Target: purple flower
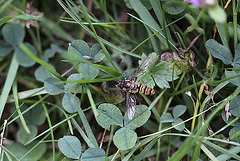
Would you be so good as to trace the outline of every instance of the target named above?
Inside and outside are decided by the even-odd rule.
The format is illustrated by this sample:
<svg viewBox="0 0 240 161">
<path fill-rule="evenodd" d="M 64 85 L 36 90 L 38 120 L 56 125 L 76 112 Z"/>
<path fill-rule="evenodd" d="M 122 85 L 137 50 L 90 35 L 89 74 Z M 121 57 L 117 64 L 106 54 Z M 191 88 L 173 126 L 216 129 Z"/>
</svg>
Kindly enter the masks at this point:
<svg viewBox="0 0 240 161">
<path fill-rule="evenodd" d="M 217 0 L 190 0 L 190 3 L 195 6 L 197 7 L 202 6 L 202 7 L 213 6 L 217 4 Z"/>
<path fill-rule="evenodd" d="M 195 6 L 199 6 L 200 4 L 200 0 L 191 0 L 191 4 Z"/>
<path fill-rule="evenodd" d="M 86 55 L 84 55 L 83 58 L 87 60 L 89 60 L 93 59 L 93 57 Z"/>
</svg>

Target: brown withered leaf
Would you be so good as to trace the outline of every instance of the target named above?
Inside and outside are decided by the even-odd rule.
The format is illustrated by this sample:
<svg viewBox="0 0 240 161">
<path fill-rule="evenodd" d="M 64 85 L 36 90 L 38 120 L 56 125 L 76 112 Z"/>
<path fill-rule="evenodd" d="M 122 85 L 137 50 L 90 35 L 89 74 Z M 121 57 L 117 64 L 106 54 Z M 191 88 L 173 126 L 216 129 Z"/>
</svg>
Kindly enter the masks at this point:
<svg viewBox="0 0 240 161">
<path fill-rule="evenodd" d="M 37 9 L 32 6 L 32 1 L 31 3 L 27 3 L 26 8 L 25 14 L 26 12 L 26 14 L 38 17 L 43 17 L 44 13 L 42 12 L 38 12 Z M 36 21 L 34 20 L 27 20 L 26 23 L 26 27 L 29 28 L 32 26 L 34 27 L 38 27 Z"/>
<path fill-rule="evenodd" d="M 232 116 L 231 112 L 229 111 L 230 107 L 230 103 L 229 102 L 225 105 L 226 117 L 227 121 L 231 115 Z"/>
</svg>

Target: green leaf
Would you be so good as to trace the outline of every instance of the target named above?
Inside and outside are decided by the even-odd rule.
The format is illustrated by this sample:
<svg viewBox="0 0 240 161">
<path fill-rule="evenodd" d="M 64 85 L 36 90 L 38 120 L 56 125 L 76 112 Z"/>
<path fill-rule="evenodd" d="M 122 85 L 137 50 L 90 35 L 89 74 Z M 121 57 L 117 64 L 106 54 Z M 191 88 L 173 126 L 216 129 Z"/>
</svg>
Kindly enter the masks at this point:
<svg viewBox="0 0 240 161">
<path fill-rule="evenodd" d="M 22 158 L 21 160 L 24 161 L 38 161 L 43 156 L 47 149 L 47 147 L 45 143 L 42 143 L 38 145 L 32 150 L 31 149 L 38 143 L 38 141 L 33 141 L 33 142 L 25 146 L 19 143 L 16 143 L 16 142 L 10 145 L 7 145 L 6 148 L 17 157 L 11 157 L 12 160 L 16 160 L 16 158 L 19 158 L 19 159 Z M 23 158 L 22 157 L 28 152 L 31 150 L 31 151 L 31 152 Z M 4 157 L 4 161 L 10 161 L 5 157 Z"/>
<path fill-rule="evenodd" d="M 17 61 L 18 61 L 20 65 L 25 67 L 29 67 L 35 64 L 35 61 L 30 58 L 30 57 L 25 54 L 23 50 L 19 47 L 17 47 L 14 52 L 14 54 L 16 54 Z M 35 55 L 37 55 L 37 52 L 33 46 L 28 43 L 24 43 L 25 46 Z"/>
<path fill-rule="evenodd" d="M 180 118 L 177 118 L 177 120 L 176 118 L 172 124 L 172 126 L 174 126 L 178 124 L 183 122 L 184 121 Z M 182 124 L 175 127 L 174 128 L 179 131 L 183 131 L 185 127 L 185 123 Z"/>
<path fill-rule="evenodd" d="M 182 3 L 178 1 L 166 1 L 168 2 L 164 3 L 163 8 L 167 13 L 172 15 L 176 15 L 181 13 L 185 10 L 186 6 Z"/>
<path fill-rule="evenodd" d="M 176 80 L 178 77 L 172 69 L 172 64 L 170 63 L 162 62 L 158 64 L 153 68 L 152 72 L 152 76 L 154 79 L 157 85 L 161 88 L 168 88 L 170 87 L 168 81 Z"/>
<path fill-rule="evenodd" d="M 54 55 L 58 52 L 62 52 L 62 49 L 58 46 L 55 44 L 51 44 L 51 45 L 50 49 L 48 49 L 44 52 L 43 61 L 44 59 L 47 63 L 48 59 L 49 59 L 53 57 L 54 57 Z"/>
<path fill-rule="evenodd" d="M 79 107 L 80 109 L 80 103 L 81 105 L 79 98 L 76 96 L 70 93 L 65 93 L 62 100 L 62 104 L 65 110 L 70 113 L 76 112 Z"/>
<path fill-rule="evenodd" d="M 174 107 L 173 112 L 173 117 L 176 119 L 182 115 L 184 112 L 185 114 L 185 112 L 187 108 L 186 106 L 182 105 L 178 105 Z"/>
<path fill-rule="evenodd" d="M 223 61 L 223 63 L 227 65 L 227 64 L 231 64 L 232 62 L 232 55 L 229 49 L 224 46 L 220 44 L 216 41 L 212 39 L 210 39 L 206 41 L 206 46 L 209 51 L 210 51 L 213 56 Z"/>
<path fill-rule="evenodd" d="M 71 74 L 67 79 L 67 81 L 78 80 L 82 80 L 83 79 L 83 75 L 82 74 L 78 74 L 74 73 L 76 74 Z M 66 89 L 73 88 L 75 90 L 77 88 L 76 85 L 79 86 L 79 84 L 77 83 L 66 83 L 65 88 Z"/>
<path fill-rule="evenodd" d="M 41 59 L 39 58 L 32 52 L 31 51 L 27 46 L 22 43 L 20 43 L 19 46 L 24 52 L 25 54 L 31 58 L 31 59 L 45 67 L 48 71 L 49 71 L 56 77 L 61 80 L 65 80 L 65 78 L 64 78 L 58 73 L 53 69 L 52 69 L 50 65 Z"/>
<path fill-rule="evenodd" d="M 233 39 L 234 37 L 234 27 L 233 22 L 228 22 L 228 24 L 227 24 L 229 36 Z M 237 37 L 238 43 L 240 40 L 240 26 L 238 23 L 237 25 Z"/>
<path fill-rule="evenodd" d="M 88 64 L 82 63 L 79 65 L 79 71 L 81 75 L 82 73 L 83 78 L 86 79 L 92 79 L 96 78 L 99 73 L 99 69 L 96 68 Z"/>
<path fill-rule="evenodd" d="M 88 149 L 83 153 L 81 157 L 81 161 L 104 161 L 105 159 L 105 151 L 103 149 L 99 148 L 90 148 Z"/>
<path fill-rule="evenodd" d="M 81 154 L 81 143 L 77 137 L 73 136 L 64 136 L 64 137 L 59 139 L 58 141 L 58 145 L 60 150 L 63 154 L 69 158 L 75 159 L 79 159 Z"/>
<path fill-rule="evenodd" d="M 0 41 L 0 57 L 4 57 L 10 53 L 13 49 L 11 46 L 7 44 L 2 41 Z"/>
<path fill-rule="evenodd" d="M 35 78 L 39 81 L 44 82 L 49 78 L 53 77 L 53 76 L 44 66 L 40 66 L 35 70 L 34 74 Z M 55 70 L 56 70 L 55 67 L 50 64 L 49 65 Z"/>
<path fill-rule="evenodd" d="M 92 21 L 90 17 L 92 17 L 88 14 L 88 10 L 87 8 L 82 1 L 80 3 L 81 9 L 84 11 L 82 12 L 84 16 L 89 24 L 91 29 L 89 29 L 89 28 L 85 26 L 80 23 L 81 26 L 90 33 L 92 33 L 93 37 L 97 40 L 104 52 L 104 53 L 106 56 L 108 60 L 115 69 L 117 69 L 117 68 L 113 62 L 111 57 L 109 53 L 104 44 L 104 42 L 98 35 L 92 23 Z"/>
<path fill-rule="evenodd" d="M 24 115 L 25 120 L 27 124 L 30 124 L 38 126 L 43 124 L 44 123 L 46 119 L 46 115 L 44 110 L 41 104 L 36 105 L 35 107 L 31 109 L 26 113 Z M 23 105 L 22 107 L 21 105 L 21 111 L 24 111 L 28 109 L 29 107 L 27 105 Z M 13 117 L 16 117 L 17 115 L 18 114 L 14 114 Z M 20 119 L 17 119 L 18 122 L 21 122 Z"/>
<path fill-rule="evenodd" d="M 112 75 L 115 76 L 121 76 L 121 73 L 120 73 L 114 69 L 111 68 L 103 65 L 95 64 L 86 59 L 82 58 L 76 58 L 75 57 L 74 62 L 79 62 L 88 64 L 102 71 Z M 69 61 L 72 62 L 72 60 Z M 67 59 L 69 59 L 68 57 Z"/>
<path fill-rule="evenodd" d="M 224 10 L 218 5 L 214 5 L 213 7 L 209 7 L 208 10 L 209 16 L 217 23 L 225 23 L 227 19 L 227 16 Z"/>
<path fill-rule="evenodd" d="M 74 161 L 74 160 L 70 158 L 65 157 L 60 161 Z"/>
<path fill-rule="evenodd" d="M 174 122 L 174 120 L 171 114 L 169 113 L 165 113 L 161 116 L 160 121 L 161 122 L 163 123 Z"/>
<path fill-rule="evenodd" d="M 133 131 L 127 128 L 124 127 L 120 129 L 115 133 L 113 140 L 114 143 L 117 148 L 121 150 L 126 150 L 132 148 L 135 144 L 137 140 L 137 134 Z"/>
<path fill-rule="evenodd" d="M 236 118 L 235 116 L 232 116 L 228 118 L 228 119 L 227 121 L 226 115 L 226 111 L 224 110 L 222 110 L 222 116 L 223 120 L 227 123 L 225 124 L 228 124 Z M 233 122 L 235 123 L 231 123 L 231 126 L 240 126 L 240 122 L 238 121 Z"/>
<path fill-rule="evenodd" d="M 48 78 L 44 83 L 44 87 L 47 92 L 51 95 L 56 95 L 64 92 L 64 86 L 59 79 L 55 78 Z"/>
<path fill-rule="evenodd" d="M 138 105 L 134 108 L 136 108 L 135 113 L 135 114 L 132 120 L 129 120 L 126 113 L 125 112 L 124 121 L 124 126 L 130 129 L 134 129 L 141 126 L 146 123 L 149 118 L 151 114 L 151 113 L 147 106 L 145 105 Z"/>
<path fill-rule="evenodd" d="M 27 123 L 36 125 L 37 126 L 41 125 L 45 122 L 46 118 L 46 115 L 44 110 L 41 104 L 39 104 L 37 105 L 26 113 L 24 116 L 25 116 L 25 119 Z"/>
<path fill-rule="evenodd" d="M 105 54 L 103 52 L 103 50 L 102 50 L 100 45 L 99 44 L 95 44 L 91 47 L 90 51 L 89 56 L 93 58 L 93 62 L 96 63 L 101 61 L 105 58 Z"/>
<path fill-rule="evenodd" d="M 2 33 L 5 40 L 9 43 L 14 46 L 16 46 L 21 42 L 22 42 L 25 36 L 25 31 L 24 29 L 20 24 L 16 23 L 11 23 L 13 24 L 8 24 L 4 25 L 3 30 L 2 28 Z"/>
<path fill-rule="evenodd" d="M 233 127 L 229 132 L 229 136 L 231 141 L 235 141 L 239 142 L 240 140 L 240 126 L 236 126 L 238 127 Z"/>
<path fill-rule="evenodd" d="M 109 130 L 110 129 L 110 125 L 116 125 L 123 126 L 123 117 L 121 111 L 120 112 L 119 108 L 114 105 L 106 103 L 100 104 L 97 110 L 99 115 L 98 115 L 96 119 L 99 125 L 105 129 Z"/>
<path fill-rule="evenodd" d="M 237 86 L 240 86 L 240 77 L 236 77 L 229 80 L 232 84 L 233 84 Z M 239 74 L 235 71 L 237 70 L 229 71 L 225 70 L 225 76 L 227 77 L 236 76 L 234 75 Z"/>
<path fill-rule="evenodd" d="M 89 47 L 87 43 L 85 41 L 81 40 L 75 40 L 72 42 L 71 43 L 68 48 L 68 54 L 70 54 L 73 60 L 76 58 L 83 58 L 84 55 L 89 55 Z"/>
<path fill-rule="evenodd" d="M 236 49 L 234 58 L 233 62 L 239 65 L 240 63 L 240 44 L 238 44 L 237 49 Z"/>
<path fill-rule="evenodd" d="M 238 94 L 237 96 L 233 98 L 230 102 L 230 104 L 229 109 L 231 110 L 229 110 L 232 115 L 236 117 L 240 117 L 240 105 L 239 107 L 240 103 L 240 97 Z"/>
<path fill-rule="evenodd" d="M 38 131 L 37 127 L 33 125 L 29 125 L 28 127 L 30 131 L 30 133 L 27 133 L 25 129 L 22 127 L 18 130 L 17 135 L 17 137 L 20 143 L 24 144 L 31 140 L 36 136 Z"/>
<path fill-rule="evenodd" d="M 223 44 L 223 46 L 227 47 L 229 49 L 230 48 L 229 45 L 229 34 L 227 28 L 227 23 L 216 23 L 218 32 L 220 37 Z"/>
<path fill-rule="evenodd" d="M 141 83 L 147 86 L 147 87 L 154 88 L 155 84 L 153 77 L 152 78 L 151 74 L 146 74 L 138 81 L 137 79 L 137 82 Z"/>
</svg>

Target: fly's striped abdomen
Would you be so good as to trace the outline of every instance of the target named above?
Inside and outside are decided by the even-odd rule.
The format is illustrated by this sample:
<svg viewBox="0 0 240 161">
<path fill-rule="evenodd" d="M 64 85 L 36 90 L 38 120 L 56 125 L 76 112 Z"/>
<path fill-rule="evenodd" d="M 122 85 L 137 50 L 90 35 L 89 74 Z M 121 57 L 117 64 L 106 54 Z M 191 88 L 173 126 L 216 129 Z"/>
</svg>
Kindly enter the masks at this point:
<svg viewBox="0 0 240 161">
<path fill-rule="evenodd" d="M 139 84 L 135 83 L 135 87 L 133 91 L 135 93 L 139 93 L 141 84 Z"/>
<path fill-rule="evenodd" d="M 146 87 L 147 91 L 146 89 L 144 94 L 147 95 L 151 95 L 155 94 L 155 93 L 154 89 L 150 88 L 151 87 Z"/>
<path fill-rule="evenodd" d="M 129 80 L 124 80 L 120 82 L 119 81 L 118 87 L 125 91 L 132 93 L 138 93 L 147 95 L 151 95 L 155 94 L 155 91 L 153 89 L 142 84 L 137 83 Z"/>
<path fill-rule="evenodd" d="M 136 91 L 134 92 L 139 93 L 147 95 L 151 95 L 155 94 L 155 91 L 153 89 L 142 84 L 137 84 L 137 89 L 134 90 Z"/>
</svg>

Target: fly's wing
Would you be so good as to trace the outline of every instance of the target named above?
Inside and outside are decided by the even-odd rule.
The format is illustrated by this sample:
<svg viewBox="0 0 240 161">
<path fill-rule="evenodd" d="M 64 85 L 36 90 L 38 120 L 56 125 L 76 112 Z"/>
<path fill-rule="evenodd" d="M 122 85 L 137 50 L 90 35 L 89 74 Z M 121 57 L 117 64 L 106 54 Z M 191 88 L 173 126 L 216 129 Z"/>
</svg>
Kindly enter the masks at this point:
<svg viewBox="0 0 240 161">
<path fill-rule="evenodd" d="M 135 79 L 136 77 L 141 78 L 146 72 L 151 64 L 152 58 L 153 57 L 149 56 L 144 60 L 143 60 L 141 64 L 136 71 L 131 80 Z"/>
<path fill-rule="evenodd" d="M 127 115 L 130 121 L 131 120 L 132 120 L 134 116 L 135 112 L 136 103 L 136 99 L 134 95 L 130 95 L 130 93 L 126 92 L 126 103 L 127 111 Z"/>
</svg>

